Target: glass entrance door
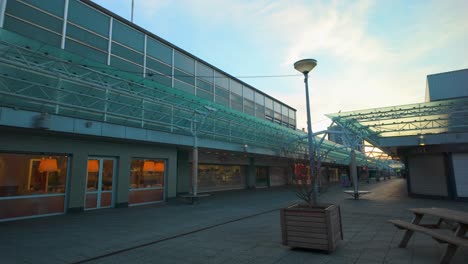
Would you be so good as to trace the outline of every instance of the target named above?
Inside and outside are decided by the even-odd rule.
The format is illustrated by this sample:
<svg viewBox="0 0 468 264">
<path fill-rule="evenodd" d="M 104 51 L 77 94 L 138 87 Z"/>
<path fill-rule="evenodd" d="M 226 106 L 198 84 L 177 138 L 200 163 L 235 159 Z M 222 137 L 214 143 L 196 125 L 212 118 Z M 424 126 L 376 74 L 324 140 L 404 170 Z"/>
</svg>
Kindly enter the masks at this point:
<svg viewBox="0 0 468 264">
<path fill-rule="evenodd" d="M 89 158 L 88 160 L 87 179 L 85 201 L 85 209 L 91 209 L 106 208 L 113 207 L 114 203 L 114 179 L 116 160 L 111 158 Z"/>
<path fill-rule="evenodd" d="M 256 182 L 255 186 L 258 188 L 259 187 L 268 187 L 269 185 L 269 178 L 268 167 L 256 167 Z"/>
</svg>

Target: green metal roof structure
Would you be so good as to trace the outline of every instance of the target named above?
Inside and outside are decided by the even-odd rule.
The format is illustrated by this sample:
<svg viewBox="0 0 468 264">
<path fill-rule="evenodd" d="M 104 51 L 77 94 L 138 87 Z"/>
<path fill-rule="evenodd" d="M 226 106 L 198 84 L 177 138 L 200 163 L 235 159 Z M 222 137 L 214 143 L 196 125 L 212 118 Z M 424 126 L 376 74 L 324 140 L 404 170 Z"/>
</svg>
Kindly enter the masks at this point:
<svg viewBox="0 0 468 264">
<path fill-rule="evenodd" d="M 272 149 L 279 153 L 306 153 L 307 145 L 304 132 L 295 130 L 242 113 L 212 102 L 128 72 L 118 70 L 104 64 L 100 64 L 69 52 L 19 35 L 0 28 L 0 104 L 4 106 L 84 119 L 93 120 L 190 136 L 190 128 L 194 120 L 199 119 L 199 113 L 203 113 L 210 109 L 216 109 L 206 119 L 203 126 L 198 132 L 198 137 L 212 139 L 217 141 L 252 145 Z M 327 158 L 323 161 L 344 164 L 349 164 L 349 149 L 332 142 L 324 141 L 320 151 Z M 357 156 L 357 164 L 383 168 L 389 164 L 367 157 L 361 153 Z"/>
<path fill-rule="evenodd" d="M 453 99 L 422 103 L 379 108 L 338 113 L 325 115 L 342 127 L 359 135 L 367 141 L 376 146 L 381 148 L 405 145 L 418 145 L 417 139 L 422 136 L 435 138 L 452 133 L 464 133 L 468 132 L 468 98 Z M 403 141 L 408 141 L 408 139 L 413 139 L 412 143 Z M 436 139 L 433 143 L 438 143 Z"/>
</svg>

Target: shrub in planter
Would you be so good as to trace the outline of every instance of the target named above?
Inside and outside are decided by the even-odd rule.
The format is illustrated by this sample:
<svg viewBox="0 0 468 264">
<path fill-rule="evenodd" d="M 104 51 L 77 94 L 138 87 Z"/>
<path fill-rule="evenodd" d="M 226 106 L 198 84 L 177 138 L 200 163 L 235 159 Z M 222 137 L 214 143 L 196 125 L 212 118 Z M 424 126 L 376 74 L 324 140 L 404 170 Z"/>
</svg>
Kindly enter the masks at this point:
<svg viewBox="0 0 468 264">
<path fill-rule="evenodd" d="M 281 219 L 282 241 L 283 245 L 311 249 L 324 250 L 330 253 L 335 250 L 339 242 L 343 237 L 341 217 L 340 209 L 339 205 L 332 204 L 318 203 L 317 200 L 318 187 L 315 183 L 320 169 L 320 160 L 310 176 L 310 172 L 304 164 L 295 164 L 295 175 L 296 195 L 304 201 L 304 203 L 292 205 L 286 208 L 281 209 L 280 213 Z"/>
<path fill-rule="evenodd" d="M 329 204 L 318 204 L 311 206 L 307 204 L 296 204 L 285 208 L 281 209 L 281 218 L 282 240 L 283 245 L 294 247 L 313 249 L 324 250 L 330 253 L 334 251 L 338 244 L 339 240 L 343 239 L 340 209 L 339 205 Z"/>
</svg>

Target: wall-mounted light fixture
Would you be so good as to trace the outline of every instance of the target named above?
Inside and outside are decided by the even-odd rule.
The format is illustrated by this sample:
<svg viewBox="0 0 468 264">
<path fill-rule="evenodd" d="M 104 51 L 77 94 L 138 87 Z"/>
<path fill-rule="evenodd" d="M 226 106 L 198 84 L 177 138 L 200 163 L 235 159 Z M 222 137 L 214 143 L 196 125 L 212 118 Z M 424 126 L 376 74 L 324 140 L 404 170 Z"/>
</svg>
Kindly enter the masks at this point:
<svg viewBox="0 0 468 264">
<path fill-rule="evenodd" d="M 426 144 L 425 145 L 425 140 L 424 135 L 422 135 L 420 134 L 418 138 L 418 142 L 419 146 L 425 146 Z"/>
<path fill-rule="evenodd" d="M 247 152 L 248 146 L 247 144 L 244 144 L 243 149 L 244 152 Z"/>
</svg>

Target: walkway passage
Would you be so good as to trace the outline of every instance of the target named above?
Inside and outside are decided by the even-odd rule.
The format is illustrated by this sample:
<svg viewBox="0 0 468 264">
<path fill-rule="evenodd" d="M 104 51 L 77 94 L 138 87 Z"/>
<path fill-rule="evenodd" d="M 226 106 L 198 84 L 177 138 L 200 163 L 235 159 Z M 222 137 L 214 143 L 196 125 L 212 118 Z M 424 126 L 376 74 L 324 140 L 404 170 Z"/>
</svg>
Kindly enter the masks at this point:
<svg viewBox="0 0 468 264">
<path fill-rule="evenodd" d="M 468 211 L 468 203 L 407 198 L 404 179 L 394 179 L 364 186 L 373 192 L 359 200 L 355 200 L 342 192 L 342 188 L 338 186 L 333 187 L 320 197 L 320 201 L 339 203 L 342 207 L 344 239 L 335 253 L 328 255 L 321 252 L 292 249 L 281 245 L 278 209 L 297 200 L 293 192 L 285 188 L 275 188 L 217 193 L 196 205 L 190 205 L 174 201 L 164 205 L 104 210 L 11 222 L 0 223 L 0 263 L 207 263 L 437 263 L 443 249 L 439 244 L 418 234 L 410 242 L 407 249 L 397 248 L 403 232 L 386 223 L 388 219 L 399 218 L 410 220 L 412 216 L 405 208 L 436 206 Z M 452 263 L 466 263 L 468 253 L 465 248 L 457 251 Z"/>
</svg>

